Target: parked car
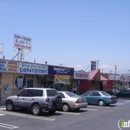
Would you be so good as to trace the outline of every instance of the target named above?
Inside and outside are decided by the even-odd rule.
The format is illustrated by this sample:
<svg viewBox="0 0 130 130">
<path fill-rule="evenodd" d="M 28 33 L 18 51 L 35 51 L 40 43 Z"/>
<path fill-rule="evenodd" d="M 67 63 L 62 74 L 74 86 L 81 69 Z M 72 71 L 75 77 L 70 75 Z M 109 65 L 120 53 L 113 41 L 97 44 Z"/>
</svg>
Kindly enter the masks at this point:
<svg viewBox="0 0 130 130">
<path fill-rule="evenodd" d="M 77 110 L 77 111 L 81 108 L 86 108 L 87 106 L 87 102 L 86 98 L 78 96 L 78 95 L 72 92 L 64 91 L 58 91 L 58 92 L 62 99 L 62 105 L 61 109 L 65 112 L 69 111 L 71 109 Z"/>
<path fill-rule="evenodd" d="M 111 95 L 104 91 L 100 91 L 94 90 L 96 91 L 88 91 L 81 95 L 81 96 L 86 98 L 89 105 L 90 104 L 98 104 L 100 106 L 112 104 L 117 102 L 117 97 L 113 95 Z"/>
<path fill-rule="evenodd" d="M 34 115 L 38 115 L 43 111 L 41 110 L 47 111 L 52 114 L 54 114 L 57 108 L 60 108 L 62 104 L 62 98 L 60 97 L 55 89 L 47 88 L 25 88 L 27 89 L 23 89 L 18 95 L 13 96 L 9 96 L 6 100 L 6 109 L 7 111 L 11 111 L 15 109 L 15 108 L 30 109 Z"/>
</svg>

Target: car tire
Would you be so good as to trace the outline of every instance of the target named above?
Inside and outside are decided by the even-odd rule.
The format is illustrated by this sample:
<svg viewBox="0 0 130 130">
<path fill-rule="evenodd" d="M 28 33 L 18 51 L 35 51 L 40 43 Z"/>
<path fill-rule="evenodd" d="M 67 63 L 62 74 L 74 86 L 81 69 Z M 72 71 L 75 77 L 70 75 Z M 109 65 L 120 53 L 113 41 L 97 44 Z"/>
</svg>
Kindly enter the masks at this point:
<svg viewBox="0 0 130 130">
<path fill-rule="evenodd" d="M 58 95 L 56 95 L 53 100 L 53 105 L 56 107 L 60 108 L 62 105 L 62 98 Z"/>
<path fill-rule="evenodd" d="M 7 101 L 6 104 L 6 110 L 9 111 L 13 111 L 14 110 L 14 106 L 12 101 Z"/>
<path fill-rule="evenodd" d="M 55 114 L 56 110 L 51 110 L 53 111 L 49 111 L 50 114 Z"/>
<path fill-rule="evenodd" d="M 64 104 L 62 105 L 62 109 L 64 112 L 68 112 L 69 110 L 70 109 L 68 104 Z"/>
<path fill-rule="evenodd" d="M 32 104 L 32 111 L 33 115 L 37 115 L 36 116 L 40 114 L 41 112 L 41 108 L 38 104 L 34 104 L 33 106 Z"/>
<path fill-rule="evenodd" d="M 104 105 L 104 101 L 103 100 L 99 100 L 98 103 L 99 106 L 103 106 Z"/>
</svg>

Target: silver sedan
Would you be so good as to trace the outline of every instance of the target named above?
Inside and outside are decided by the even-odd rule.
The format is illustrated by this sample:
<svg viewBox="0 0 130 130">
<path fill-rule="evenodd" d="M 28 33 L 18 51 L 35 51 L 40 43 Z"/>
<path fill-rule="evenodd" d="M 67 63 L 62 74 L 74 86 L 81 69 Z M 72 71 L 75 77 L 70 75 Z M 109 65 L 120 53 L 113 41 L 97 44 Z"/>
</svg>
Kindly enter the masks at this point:
<svg viewBox="0 0 130 130">
<path fill-rule="evenodd" d="M 62 99 L 62 108 L 61 109 L 66 112 L 70 110 L 71 109 L 77 110 L 77 111 L 81 108 L 86 108 L 87 106 L 87 99 L 83 97 L 81 97 L 76 94 L 72 92 L 64 91 L 58 91 L 58 92 Z"/>
</svg>

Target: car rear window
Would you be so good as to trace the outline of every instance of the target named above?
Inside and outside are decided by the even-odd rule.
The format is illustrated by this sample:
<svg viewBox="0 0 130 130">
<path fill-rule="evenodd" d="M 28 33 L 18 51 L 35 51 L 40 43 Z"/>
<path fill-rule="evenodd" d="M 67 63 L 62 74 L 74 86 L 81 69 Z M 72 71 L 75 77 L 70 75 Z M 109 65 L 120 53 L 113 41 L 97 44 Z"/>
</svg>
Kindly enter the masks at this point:
<svg viewBox="0 0 130 130">
<path fill-rule="evenodd" d="M 58 95 L 57 91 L 55 90 L 47 90 L 47 96 L 54 96 Z"/>
<path fill-rule="evenodd" d="M 111 96 L 109 94 L 103 91 L 101 91 L 102 94 L 106 96 Z"/>
<path fill-rule="evenodd" d="M 71 97 L 79 97 L 79 96 L 71 92 L 66 92 L 67 95 Z"/>
</svg>

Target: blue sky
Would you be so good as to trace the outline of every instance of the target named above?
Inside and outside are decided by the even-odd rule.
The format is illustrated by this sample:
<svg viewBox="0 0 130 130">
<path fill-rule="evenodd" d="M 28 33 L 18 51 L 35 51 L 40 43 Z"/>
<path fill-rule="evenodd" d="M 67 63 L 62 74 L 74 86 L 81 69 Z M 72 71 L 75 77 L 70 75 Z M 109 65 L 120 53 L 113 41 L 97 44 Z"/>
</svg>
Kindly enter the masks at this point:
<svg viewBox="0 0 130 130">
<path fill-rule="evenodd" d="M 117 68 L 117 73 L 121 74 L 124 73 L 129 73 L 130 67 L 130 59 L 129 55 L 130 51 L 130 0 L 0 0 L 0 43 L 4 43 L 4 52 L 6 59 L 12 59 L 16 54 L 17 50 L 13 48 L 13 35 L 14 33 L 23 35 L 32 38 L 32 51 L 27 56 L 26 54 L 30 51 L 24 50 L 25 57 L 25 61 L 33 62 L 35 58 L 37 63 L 43 63 L 48 60 L 48 64 L 56 65 L 63 64 L 65 66 L 70 66 L 75 68 L 75 70 L 85 70 L 90 64 L 91 60 L 100 60 L 98 67 L 103 70 L 104 73 L 109 73 L 110 69 L 114 74 L 114 65 L 118 65 Z M 86 70 L 89 71 L 90 67 Z"/>
</svg>

